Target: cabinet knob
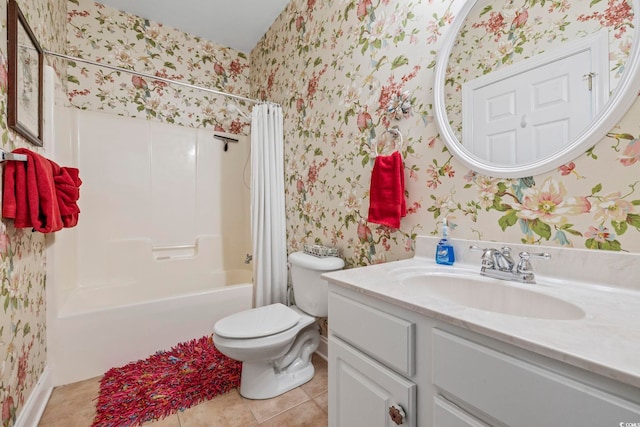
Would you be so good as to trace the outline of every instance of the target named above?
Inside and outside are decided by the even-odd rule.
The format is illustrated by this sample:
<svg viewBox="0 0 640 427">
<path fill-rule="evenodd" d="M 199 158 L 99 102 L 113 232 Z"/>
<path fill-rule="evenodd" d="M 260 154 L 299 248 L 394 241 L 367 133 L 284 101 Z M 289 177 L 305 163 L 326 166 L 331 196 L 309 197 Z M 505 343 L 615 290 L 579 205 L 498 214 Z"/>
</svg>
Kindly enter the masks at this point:
<svg viewBox="0 0 640 427">
<path fill-rule="evenodd" d="M 401 406 L 399 405 L 393 405 L 389 407 L 389 415 L 391 419 L 396 425 L 400 425 L 403 424 L 406 415 Z"/>
</svg>

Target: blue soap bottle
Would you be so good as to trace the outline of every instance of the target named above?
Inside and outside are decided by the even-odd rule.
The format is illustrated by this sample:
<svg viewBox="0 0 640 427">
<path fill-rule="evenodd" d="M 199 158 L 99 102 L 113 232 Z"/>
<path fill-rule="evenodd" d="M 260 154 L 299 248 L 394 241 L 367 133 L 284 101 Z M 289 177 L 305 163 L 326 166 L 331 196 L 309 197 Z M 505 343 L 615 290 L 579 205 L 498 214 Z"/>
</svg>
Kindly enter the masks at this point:
<svg viewBox="0 0 640 427">
<path fill-rule="evenodd" d="M 453 265 L 455 261 L 454 248 L 450 243 L 448 239 L 448 233 L 449 229 L 446 217 L 442 227 L 442 236 L 440 240 L 437 245 L 436 250 L 435 260 L 437 264 L 448 265 Z"/>
</svg>

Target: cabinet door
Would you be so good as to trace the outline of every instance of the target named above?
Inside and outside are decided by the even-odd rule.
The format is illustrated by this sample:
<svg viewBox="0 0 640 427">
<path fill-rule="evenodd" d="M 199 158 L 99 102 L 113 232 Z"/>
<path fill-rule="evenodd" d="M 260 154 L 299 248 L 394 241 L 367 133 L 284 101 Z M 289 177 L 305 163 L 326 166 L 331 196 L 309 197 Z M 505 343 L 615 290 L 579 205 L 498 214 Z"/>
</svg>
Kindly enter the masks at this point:
<svg viewBox="0 0 640 427">
<path fill-rule="evenodd" d="M 393 427 L 397 425 L 416 427 L 416 385 L 351 347 L 336 337 L 330 335 L 329 342 L 329 426 L 334 427 Z M 400 425 L 393 421 L 390 415 L 390 410 L 393 406 L 405 412 Z"/>
</svg>

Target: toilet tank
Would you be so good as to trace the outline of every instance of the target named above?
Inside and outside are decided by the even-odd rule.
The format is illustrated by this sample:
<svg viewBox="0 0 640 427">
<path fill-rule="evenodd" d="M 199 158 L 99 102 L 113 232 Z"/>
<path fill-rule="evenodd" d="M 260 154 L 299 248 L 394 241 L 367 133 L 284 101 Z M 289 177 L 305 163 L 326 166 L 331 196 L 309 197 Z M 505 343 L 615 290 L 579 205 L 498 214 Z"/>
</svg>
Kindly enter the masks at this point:
<svg viewBox="0 0 640 427">
<path fill-rule="evenodd" d="M 344 266 L 344 262 L 341 258 L 335 257 L 318 257 L 302 252 L 296 252 L 289 255 L 290 268 L 295 302 L 295 305 L 307 314 L 318 317 L 326 317 L 328 313 L 328 283 L 319 276 L 323 273 L 342 269 Z"/>
</svg>

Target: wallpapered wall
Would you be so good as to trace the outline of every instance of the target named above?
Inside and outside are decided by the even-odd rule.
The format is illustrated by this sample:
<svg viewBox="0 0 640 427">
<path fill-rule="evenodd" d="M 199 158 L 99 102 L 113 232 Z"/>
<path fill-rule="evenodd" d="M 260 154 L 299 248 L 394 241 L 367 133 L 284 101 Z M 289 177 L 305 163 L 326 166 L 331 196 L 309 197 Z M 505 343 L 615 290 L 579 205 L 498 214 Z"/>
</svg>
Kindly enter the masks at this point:
<svg viewBox="0 0 640 427">
<path fill-rule="evenodd" d="M 17 415 L 33 390 L 46 365 L 45 284 L 45 239 L 43 234 L 32 232 L 28 229 L 15 229 L 11 221 L 1 221 L 0 227 L 0 396 L 2 426 L 13 425 Z M 66 4 L 65 0 L 31 0 L 17 2 L 43 48 L 60 51 L 65 47 Z M 6 26 L 7 0 L 0 1 L 0 18 L 2 25 L 0 40 L 0 127 L 3 150 L 10 151 L 19 147 L 24 147 L 37 151 L 41 151 L 10 130 L 7 124 L 7 30 Z"/>
<path fill-rule="evenodd" d="M 412 239 L 416 234 L 435 234 L 446 215 L 455 223 L 451 237 L 610 250 L 640 251 L 639 177 L 640 125 L 637 120 L 640 103 L 636 103 L 617 127 L 601 142 L 574 161 L 548 173 L 527 179 L 497 179 L 474 174 L 451 157 L 440 139 L 433 119 L 432 92 L 436 55 L 449 26 L 465 0 L 390 1 L 386 0 L 329 1 L 293 0 L 251 54 L 252 88 L 258 96 L 283 104 L 285 115 L 288 249 L 296 250 L 305 242 L 317 241 L 340 247 L 349 266 L 365 265 L 412 256 Z M 371 168 L 371 145 L 388 139 L 383 130 L 397 124 L 403 134 L 408 214 L 397 231 L 366 222 Z M 386 109 L 394 93 L 408 91 L 413 101 L 413 115 L 397 121 L 387 116 Z M 598 23 L 614 32 L 625 2 L 618 0 L 590 2 L 603 12 Z M 578 0 L 549 1 L 523 0 L 516 3 L 522 12 L 527 5 L 566 10 L 585 3 Z M 521 13 L 513 25 L 526 25 L 525 14 Z"/>
<path fill-rule="evenodd" d="M 131 69 L 150 75 L 162 77 L 208 88 L 246 96 L 249 92 L 249 60 L 243 53 L 157 23 L 87 0 L 69 0 L 68 46 L 66 51 L 70 55 Z M 78 108 L 108 112 L 131 117 L 137 117 L 195 127 L 209 127 L 219 130 L 239 134 L 248 134 L 250 124 L 237 114 L 227 112 L 225 105 L 228 99 L 222 96 L 132 75 L 78 62 L 70 64 L 68 71 L 69 101 Z M 240 108 L 248 112 L 248 107 Z"/>
</svg>

